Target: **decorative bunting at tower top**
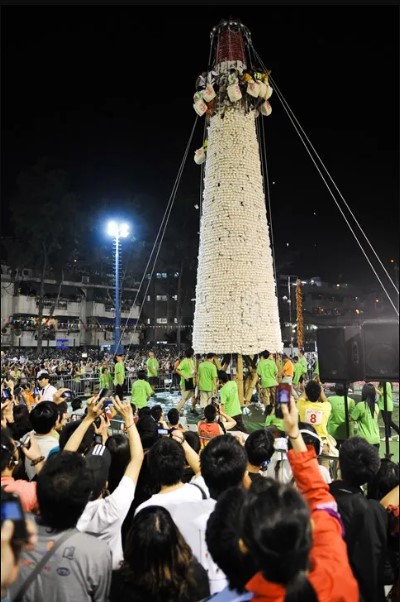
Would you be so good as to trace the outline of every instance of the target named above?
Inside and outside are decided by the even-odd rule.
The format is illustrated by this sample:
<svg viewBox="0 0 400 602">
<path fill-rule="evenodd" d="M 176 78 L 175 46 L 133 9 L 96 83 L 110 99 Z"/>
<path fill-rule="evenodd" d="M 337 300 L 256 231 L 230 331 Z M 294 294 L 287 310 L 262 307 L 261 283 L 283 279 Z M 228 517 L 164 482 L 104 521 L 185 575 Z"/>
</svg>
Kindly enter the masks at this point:
<svg viewBox="0 0 400 602">
<path fill-rule="evenodd" d="M 282 348 L 273 264 L 269 236 L 260 159 L 260 151 L 256 133 L 256 119 L 260 114 L 268 116 L 272 110 L 268 100 L 272 93 L 267 74 L 259 69 L 247 69 L 246 55 L 249 51 L 250 31 L 238 21 L 224 21 L 212 31 L 212 44 L 215 48 L 213 68 L 197 77 L 194 108 L 198 115 L 206 115 L 208 136 L 202 147 L 195 152 L 195 163 L 205 163 L 204 189 L 201 222 L 193 338 L 195 353 L 234 353 L 252 355 L 265 349 L 278 353 Z"/>
</svg>

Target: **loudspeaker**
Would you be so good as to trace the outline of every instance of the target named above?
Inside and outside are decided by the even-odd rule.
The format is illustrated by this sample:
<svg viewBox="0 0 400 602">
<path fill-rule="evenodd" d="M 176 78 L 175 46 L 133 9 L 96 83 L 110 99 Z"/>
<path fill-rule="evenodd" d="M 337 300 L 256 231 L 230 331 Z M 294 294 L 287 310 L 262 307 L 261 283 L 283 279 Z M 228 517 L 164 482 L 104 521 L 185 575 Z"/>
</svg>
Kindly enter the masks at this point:
<svg viewBox="0 0 400 602">
<path fill-rule="evenodd" d="M 341 327 L 334 327 L 318 328 L 317 334 L 318 357 L 320 377 L 321 381 L 333 382 L 342 381 L 352 382 L 364 379 L 364 366 L 363 349 L 361 331 L 361 327 L 355 326 L 345 326 Z"/>
<path fill-rule="evenodd" d="M 365 380 L 399 380 L 399 323 L 394 320 L 369 320 L 364 322 L 362 326 L 364 345 L 365 371 Z"/>
</svg>

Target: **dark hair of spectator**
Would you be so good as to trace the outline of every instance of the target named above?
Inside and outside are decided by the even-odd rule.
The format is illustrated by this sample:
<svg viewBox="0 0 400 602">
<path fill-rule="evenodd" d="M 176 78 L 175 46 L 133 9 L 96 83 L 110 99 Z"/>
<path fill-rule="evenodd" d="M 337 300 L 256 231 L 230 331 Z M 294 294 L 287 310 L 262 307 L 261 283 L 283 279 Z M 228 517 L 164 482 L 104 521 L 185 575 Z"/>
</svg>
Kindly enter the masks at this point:
<svg viewBox="0 0 400 602">
<path fill-rule="evenodd" d="M 190 568 L 193 558 L 191 550 L 173 521 L 168 511 L 162 507 L 156 506 L 150 506 L 141 510 L 134 518 L 126 539 L 124 554 L 125 559 L 121 569 L 116 575 L 126 582 L 130 582 L 144 594 L 143 599 L 148 599 L 153 601 L 174 602 L 186 597 L 190 584 L 192 591 L 194 586 L 191 582 Z"/>
<path fill-rule="evenodd" d="M 217 415 L 217 410 L 215 406 L 211 404 L 208 404 L 204 409 L 204 416 L 206 420 L 206 422 L 210 423 L 214 422 Z"/>
<path fill-rule="evenodd" d="M 172 426 L 174 426 L 178 425 L 180 416 L 179 413 L 179 411 L 175 408 L 171 408 L 168 412 L 167 416 L 169 424 Z"/>
<path fill-rule="evenodd" d="M 222 492 L 231 487 L 239 486 L 247 469 L 247 455 L 244 448 L 235 438 L 230 435 L 221 435 L 212 439 L 203 450 L 200 456 L 201 473 L 213 499 L 218 499 Z"/>
<path fill-rule="evenodd" d="M 95 425 L 91 424 L 85 433 L 79 446 L 77 451 L 79 454 L 86 455 L 92 447 L 94 441 L 95 431 L 94 426 Z M 68 423 L 64 425 L 60 433 L 59 444 L 61 450 L 65 447 L 66 443 L 75 431 L 81 424 L 81 420 L 76 420 Z"/>
<path fill-rule="evenodd" d="M 27 433 L 33 429 L 30 419 L 30 415 L 27 406 L 23 405 L 18 405 L 13 407 L 13 412 L 14 422 L 9 425 L 10 430 L 14 439 L 17 440 Z"/>
<path fill-rule="evenodd" d="M 245 441 L 245 448 L 249 463 L 255 466 L 261 466 L 262 463 L 270 460 L 274 452 L 274 438 L 271 432 L 264 429 L 258 429 L 260 430 L 253 431 Z"/>
<path fill-rule="evenodd" d="M 344 383 L 336 383 L 334 387 L 336 395 L 340 396 L 344 396 L 347 388 Z"/>
<path fill-rule="evenodd" d="M 241 513 L 246 497 L 245 490 L 239 487 L 235 487 L 227 490 L 220 496 L 214 510 L 208 519 L 206 533 L 206 541 L 209 552 L 214 561 L 227 577 L 230 589 L 239 591 L 241 593 L 245 591 L 245 585 L 257 571 L 256 563 L 250 554 L 243 554 L 239 547 L 239 540 L 240 536 L 239 529 Z"/>
<path fill-rule="evenodd" d="M 374 499 L 379 501 L 384 497 L 399 484 L 399 464 L 387 459 L 381 459 L 381 464 L 379 469 L 369 482 L 368 485 L 368 491 L 367 498 Z"/>
<path fill-rule="evenodd" d="M 261 354 L 261 355 L 264 359 L 268 359 L 269 355 L 270 357 L 270 352 L 268 350 L 264 350 Z"/>
<path fill-rule="evenodd" d="M 271 479 L 262 479 L 254 483 L 252 487 L 247 493 L 241 514 L 241 537 L 257 565 L 258 569 L 268 581 L 280 584 L 285 587 L 285 602 L 317 602 L 318 598 L 305 573 L 308 569 L 308 558 L 312 543 L 312 532 L 310 520 L 310 512 L 306 502 L 299 492 L 292 486 L 280 483 Z"/>
<path fill-rule="evenodd" d="M 161 405 L 154 405 L 151 409 L 150 411 L 151 415 L 157 423 L 160 420 L 163 412 L 162 407 Z"/>
<path fill-rule="evenodd" d="M 1 472 L 3 472 L 7 467 L 11 467 L 11 462 L 17 459 L 17 455 L 14 442 L 11 436 L 11 433 L 7 432 L 3 429 L 1 429 L 1 453 L 0 457 L 1 461 Z"/>
<path fill-rule="evenodd" d="M 71 405 L 72 411 L 75 411 L 82 408 L 82 401 L 80 398 L 76 398 L 72 400 Z"/>
<path fill-rule="evenodd" d="M 317 382 L 315 380 L 311 380 L 306 384 L 305 388 L 305 392 L 308 400 L 312 402 L 316 402 L 319 400 L 321 393 L 321 385 Z"/>
<path fill-rule="evenodd" d="M 198 433 L 193 431 L 185 431 L 184 433 L 184 437 L 187 442 L 194 451 L 199 454 L 200 453 L 201 445 L 200 439 Z"/>
<path fill-rule="evenodd" d="M 37 495 L 42 523 L 53 530 L 60 531 L 75 527 L 77 522 L 90 498 L 92 483 L 90 473 L 85 464 L 85 459 L 76 452 L 63 452 L 49 456 L 37 479 Z"/>
<path fill-rule="evenodd" d="M 137 379 L 142 380 L 146 380 L 146 371 L 144 370 L 139 370 L 137 375 Z"/>
<path fill-rule="evenodd" d="M 355 486 L 360 486 L 370 481 L 378 471 L 381 463 L 378 450 L 364 439 L 360 437 L 351 437 L 342 443 L 339 452 L 339 462 L 342 478 L 346 481 Z"/>
<path fill-rule="evenodd" d="M 230 380 L 228 375 L 224 370 L 223 372 L 222 370 L 218 372 L 218 377 L 221 382 L 225 383 L 229 381 Z"/>
<path fill-rule="evenodd" d="M 149 467 L 154 481 L 159 487 L 178 484 L 183 479 L 185 464 L 185 455 L 181 445 L 173 439 L 162 437 L 152 446 L 148 453 L 148 457 Z"/>
<path fill-rule="evenodd" d="M 126 468 L 130 461 L 130 450 L 128 438 L 122 433 L 116 433 L 108 438 L 105 444 L 111 455 L 111 463 L 109 471 L 108 484 L 108 489 L 111 494 L 119 484 L 125 472 Z"/>
<path fill-rule="evenodd" d="M 208 353 L 207 352 L 206 359 L 213 359 L 215 357 L 215 353 Z"/>
<path fill-rule="evenodd" d="M 361 394 L 361 401 L 365 402 L 365 405 L 369 407 L 372 416 L 373 418 L 375 413 L 376 395 L 376 391 L 374 385 L 371 383 L 365 383 L 362 389 Z"/>
<path fill-rule="evenodd" d="M 190 358 L 193 357 L 194 353 L 194 352 L 193 348 L 189 348 L 185 350 L 185 356 L 186 358 Z"/>
<path fill-rule="evenodd" d="M 37 434 L 46 434 L 50 432 L 54 427 L 58 419 L 58 411 L 57 406 L 54 402 L 48 401 L 44 401 L 39 403 L 34 407 L 30 413 L 30 420 L 33 428 Z"/>
</svg>

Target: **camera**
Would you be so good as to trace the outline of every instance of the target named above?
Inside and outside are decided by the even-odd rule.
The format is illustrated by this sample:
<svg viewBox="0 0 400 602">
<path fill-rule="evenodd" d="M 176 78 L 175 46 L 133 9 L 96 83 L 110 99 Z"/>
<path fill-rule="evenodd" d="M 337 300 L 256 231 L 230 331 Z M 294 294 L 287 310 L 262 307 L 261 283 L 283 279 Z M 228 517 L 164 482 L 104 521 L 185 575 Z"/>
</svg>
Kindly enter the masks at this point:
<svg viewBox="0 0 400 602">
<path fill-rule="evenodd" d="M 217 397 L 212 397 L 211 401 L 211 405 L 213 405 L 218 411 L 220 408 L 220 403 Z"/>
<path fill-rule="evenodd" d="M 107 388 L 102 388 L 99 394 L 98 399 L 99 400 L 109 395 L 109 389 Z"/>
<path fill-rule="evenodd" d="M 169 429 L 162 428 L 158 428 L 158 435 L 161 436 L 166 436 L 170 434 L 170 433 Z"/>
<path fill-rule="evenodd" d="M 71 390 L 67 390 L 63 392 L 62 397 L 66 398 L 67 399 L 72 399 L 72 392 Z"/>
</svg>

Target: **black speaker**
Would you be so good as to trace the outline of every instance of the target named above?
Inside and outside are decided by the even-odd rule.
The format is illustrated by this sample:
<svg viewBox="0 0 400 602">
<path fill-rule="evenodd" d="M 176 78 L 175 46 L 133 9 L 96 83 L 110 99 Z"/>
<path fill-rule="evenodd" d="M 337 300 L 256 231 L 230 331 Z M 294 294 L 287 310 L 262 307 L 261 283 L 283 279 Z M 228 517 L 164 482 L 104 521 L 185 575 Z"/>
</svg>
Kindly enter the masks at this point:
<svg viewBox="0 0 400 602">
<path fill-rule="evenodd" d="M 399 380 L 399 323 L 394 320 L 369 320 L 364 322 L 362 326 L 364 345 L 365 371 L 365 380 Z"/>
<path fill-rule="evenodd" d="M 341 327 L 334 327 L 318 328 L 317 334 L 318 357 L 320 377 L 321 381 L 333 382 L 342 381 L 352 382 L 364 379 L 364 368 L 363 349 L 361 333 L 361 327 L 355 326 L 345 326 Z"/>
</svg>

